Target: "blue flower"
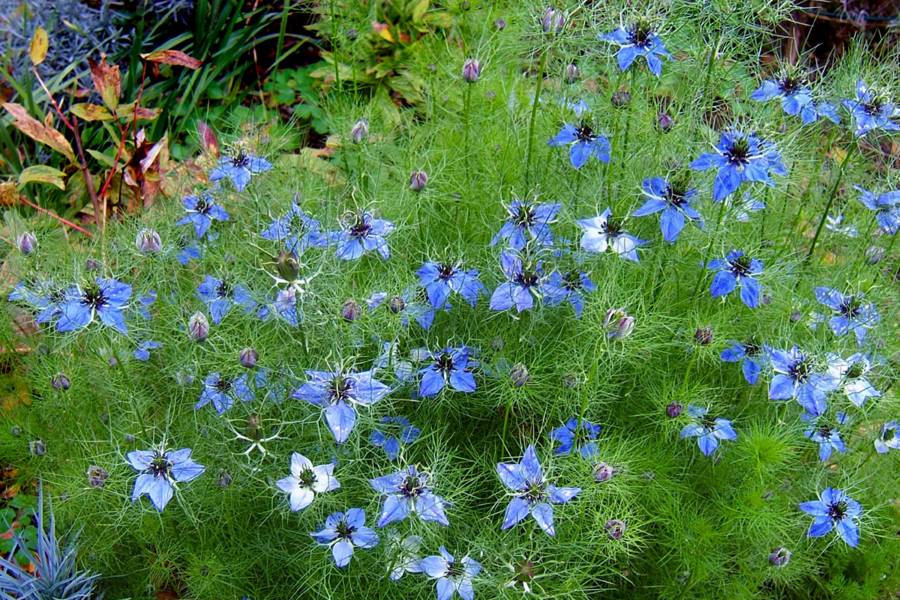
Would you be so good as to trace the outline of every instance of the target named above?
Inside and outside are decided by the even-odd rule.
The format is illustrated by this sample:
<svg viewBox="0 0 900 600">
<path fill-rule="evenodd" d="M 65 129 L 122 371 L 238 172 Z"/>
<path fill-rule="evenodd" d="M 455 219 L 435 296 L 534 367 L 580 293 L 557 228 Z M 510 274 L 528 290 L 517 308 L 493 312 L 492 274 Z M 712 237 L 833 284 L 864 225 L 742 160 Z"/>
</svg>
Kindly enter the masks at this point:
<svg viewBox="0 0 900 600">
<path fill-rule="evenodd" d="M 379 420 L 383 428 L 374 430 L 370 435 L 369 440 L 371 444 L 384 450 L 389 460 L 397 460 L 402 446 L 413 443 L 421 434 L 421 429 L 412 425 L 406 417 L 398 416 L 384 416 Z"/>
<path fill-rule="evenodd" d="M 388 537 L 391 542 L 392 552 L 392 568 L 389 576 L 392 581 L 397 581 L 403 577 L 406 573 L 422 573 L 420 565 L 422 559 L 418 556 L 423 541 L 421 537 L 416 535 L 408 535 L 402 538 L 395 532 L 391 532 Z"/>
<path fill-rule="evenodd" d="M 576 448 L 585 459 L 591 459 L 599 452 L 596 440 L 602 428 L 601 426 L 582 419 L 579 426 L 579 418 L 572 417 L 563 425 L 552 430 L 550 438 L 559 443 L 553 454 L 558 455 L 567 455 Z"/>
<path fill-rule="evenodd" d="M 596 290 L 596 286 L 590 279 L 586 273 L 576 270 L 571 270 L 563 274 L 558 271 L 552 272 L 543 284 L 541 289 L 546 305 L 554 306 L 567 301 L 574 309 L 576 317 L 580 318 L 583 311 L 584 301 L 583 292 L 591 293 Z"/>
<path fill-rule="evenodd" d="M 883 424 L 878 437 L 874 442 L 875 450 L 881 454 L 887 453 L 891 449 L 900 449 L 900 425 L 896 419 Z"/>
<path fill-rule="evenodd" d="M 449 521 L 445 513 L 444 500 L 432 492 L 430 485 L 430 474 L 418 471 L 414 465 L 410 465 L 399 472 L 368 480 L 373 489 L 385 496 L 376 526 L 382 528 L 389 524 L 402 521 L 412 512 L 418 515 L 419 519 L 426 522 L 435 522 L 444 526 L 449 526 Z"/>
<path fill-rule="evenodd" d="M 379 537 L 373 529 L 365 526 L 365 514 L 362 508 L 351 508 L 345 512 L 335 512 L 328 516 L 321 531 L 309 533 L 319 544 L 331 547 L 335 565 L 339 568 L 346 567 L 350 562 L 356 547 L 367 549 L 375 547 L 379 542 Z"/>
<path fill-rule="evenodd" d="M 816 415 L 823 414 L 826 409 L 826 395 L 837 387 L 837 383 L 834 378 L 824 373 L 813 373 L 814 366 L 810 357 L 795 346 L 790 350 L 769 349 L 770 362 L 775 373 L 769 385 L 769 398 L 773 400 L 784 400 L 795 399 L 808 412 Z"/>
<path fill-rule="evenodd" d="M 439 555 L 433 555 L 423 558 L 419 564 L 420 570 L 433 579 L 437 579 L 436 588 L 437 600 L 451 600 L 457 592 L 463 600 L 474 600 L 474 592 L 473 579 L 481 572 L 482 565 L 467 555 L 458 561 L 448 552 L 444 546 L 439 546 Z"/>
<path fill-rule="evenodd" d="M 194 408 L 198 410 L 211 402 L 217 413 L 221 415 L 233 405 L 235 398 L 246 402 L 254 399 L 254 394 L 249 386 L 247 373 L 232 379 L 223 377 L 217 372 L 212 372 L 204 379 L 204 388 Z"/>
<path fill-rule="evenodd" d="M 609 163 L 610 159 L 610 144 L 608 139 L 603 135 L 596 132 L 587 123 L 583 122 L 578 126 L 566 123 L 557 134 L 547 142 L 549 147 L 570 146 L 569 156 L 571 165 L 576 169 L 580 169 L 588 160 L 592 156 L 603 162 Z"/>
<path fill-rule="evenodd" d="M 666 242 L 673 243 L 677 240 L 687 221 L 695 222 L 698 226 L 703 227 L 703 218 L 694 208 L 691 203 L 697 195 L 697 190 L 693 188 L 688 188 L 678 182 L 672 183 L 660 177 L 652 177 L 644 180 L 642 184 L 643 193 L 648 199 L 642 206 L 632 213 L 635 218 L 661 212 L 660 221 L 660 229 Z"/>
<path fill-rule="evenodd" d="M 193 224 L 196 237 L 201 240 L 207 233 L 213 221 L 229 221 L 229 216 L 225 209 L 217 204 L 214 197 L 208 192 L 203 192 L 199 195 L 191 195 L 183 197 L 182 202 L 188 214 L 175 223 L 179 225 Z M 186 259 L 190 255 L 185 255 Z M 186 264 L 186 260 L 181 263 Z M 184 252 L 189 251 L 185 248 Z"/>
<path fill-rule="evenodd" d="M 284 241 L 288 251 L 295 255 L 299 255 L 309 248 L 314 247 L 325 247 L 329 243 L 326 235 L 320 231 L 320 223 L 305 213 L 300 207 L 295 200 L 287 214 L 274 220 L 261 234 L 262 238 L 272 241 Z"/>
<path fill-rule="evenodd" d="M 762 272 L 763 266 L 762 262 L 756 259 L 752 259 L 739 250 L 731 250 L 724 259 L 715 259 L 710 261 L 706 267 L 710 270 L 717 271 L 711 284 L 710 291 L 713 298 L 729 295 L 736 287 L 740 287 L 740 297 L 742 302 L 751 309 L 759 306 L 760 284 L 754 277 Z"/>
<path fill-rule="evenodd" d="M 161 513 L 174 494 L 176 483 L 184 483 L 192 480 L 204 473 L 205 467 L 191 460 L 191 449 L 185 448 L 179 450 L 157 451 L 153 450 L 139 451 L 132 451 L 127 454 L 127 461 L 139 474 L 136 479 L 132 494 L 132 502 L 136 501 L 143 495 L 148 495 L 154 507 Z"/>
<path fill-rule="evenodd" d="M 814 122 L 821 116 L 827 118 L 836 124 L 840 124 L 840 119 L 833 105 L 823 102 L 818 104 L 814 101 L 811 89 L 800 78 L 786 73 L 778 79 L 772 79 L 763 81 L 759 88 L 750 95 L 752 100 L 763 102 L 780 97 L 782 109 L 786 114 L 793 116 L 800 115 L 803 124 L 809 124 Z"/>
<path fill-rule="evenodd" d="M 149 308 L 157 301 L 158 297 L 156 290 L 151 289 L 145 294 L 138 297 L 138 309 L 142 317 L 147 320 L 152 320 L 152 315 Z"/>
<path fill-rule="evenodd" d="M 235 284 L 207 275 L 198 287 L 197 295 L 200 300 L 207 304 L 214 323 L 219 324 L 229 312 L 234 303 L 244 307 L 245 312 L 251 312 L 256 308 L 256 303 L 247 289 L 243 285 Z"/>
<path fill-rule="evenodd" d="M 863 303 L 863 297 L 862 293 L 845 295 L 835 289 L 826 287 L 816 287 L 814 291 L 817 301 L 832 310 L 833 314 L 828 323 L 836 336 L 843 336 L 852 330 L 855 335 L 858 345 L 862 346 L 865 340 L 868 329 L 873 328 L 881 319 L 873 303 Z"/>
<path fill-rule="evenodd" d="M 524 249 L 529 239 L 539 246 L 548 246 L 553 244 L 553 236 L 549 225 L 555 222 L 561 205 L 557 203 L 536 204 L 514 199 L 506 209 L 508 217 L 499 231 L 491 240 L 491 246 L 495 245 L 502 239 L 508 240 L 509 248 L 519 251 Z"/>
<path fill-rule="evenodd" d="M 381 345 L 382 350 L 373 363 L 373 367 L 380 369 L 385 369 L 392 368 L 395 376 L 399 383 L 408 383 L 415 377 L 415 371 L 412 362 L 401 357 L 398 342 L 393 342 L 383 341 Z M 426 353 L 425 349 L 420 349 Z M 382 421 L 386 423 L 389 421 Z"/>
<path fill-rule="evenodd" d="M 774 187 L 770 174 L 784 175 L 787 171 L 781 161 L 781 157 L 773 144 L 760 138 L 754 134 L 748 134 L 735 130 L 721 133 L 720 140 L 714 152 L 701 154 L 690 166 L 694 170 L 703 171 L 711 169 L 718 169 L 713 185 L 713 200 L 719 203 L 738 189 L 744 181 L 763 183 Z"/>
<path fill-rule="evenodd" d="M 424 288 L 431 306 L 437 309 L 443 308 L 452 292 L 458 293 L 472 306 L 476 305 L 479 295 L 485 292 L 485 288 L 478 278 L 479 273 L 477 269 L 464 270 L 459 263 L 438 263 L 429 261 L 423 264 L 416 273 L 420 283 Z"/>
<path fill-rule="evenodd" d="M 448 347 L 437 352 L 429 353 L 432 364 L 418 371 L 422 376 L 419 389 L 419 397 L 426 397 L 436 395 L 447 385 L 459 392 L 470 393 L 475 391 L 476 383 L 471 370 L 474 365 L 474 361 L 470 361 L 470 349 L 464 345 L 456 348 Z"/>
<path fill-rule="evenodd" d="M 386 238 L 395 228 L 394 224 L 387 220 L 374 218 L 369 212 L 354 214 L 352 221 L 344 225 L 342 230 L 329 233 L 330 240 L 338 246 L 336 254 L 341 260 L 356 260 L 371 250 L 377 251 L 383 259 L 387 259 L 391 256 Z"/>
<path fill-rule="evenodd" d="M 425 330 L 429 330 L 433 323 L 436 311 L 428 301 L 427 294 L 422 287 L 409 287 L 402 294 L 388 299 L 387 306 L 392 313 L 400 315 L 401 322 L 405 327 L 409 326 L 411 319 L 415 321 Z M 387 298 L 387 293 L 379 292 L 372 295 L 367 301 L 369 308 L 373 310 Z M 448 311 L 451 307 L 448 301 L 440 310 Z"/>
<path fill-rule="evenodd" d="M 734 209 L 734 216 L 735 220 L 742 223 L 746 223 L 750 221 L 750 213 L 757 212 L 763 210 L 766 206 L 763 201 L 753 197 L 749 192 L 745 192 L 740 200 L 734 199 L 730 202 L 729 209 Z"/>
<path fill-rule="evenodd" d="M 609 249 L 623 258 L 635 262 L 639 262 L 637 248 L 647 243 L 624 231 L 622 222 L 612 216 L 611 211 L 608 207 L 600 216 L 578 220 L 577 224 L 584 230 L 581 240 L 581 248 L 589 252 L 601 253 Z"/>
<path fill-rule="evenodd" d="M 374 371 L 350 372 L 337 371 L 333 372 L 306 370 L 308 381 L 291 394 L 293 398 L 304 400 L 323 409 L 325 420 L 337 443 L 344 443 L 355 426 L 357 414 L 354 405 L 370 406 L 386 396 L 390 391 L 389 387 L 374 379 Z"/>
<path fill-rule="evenodd" d="M 881 397 L 882 393 L 869 382 L 866 376 L 872 369 L 872 362 L 869 357 L 861 353 L 856 353 L 843 360 L 839 355 L 833 354 L 827 355 L 828 369 L 828 374 L 837 384 L 837 390 L 842 391 L 855 406 L 862 407 L 868 399 Z"/>
<path fill-rule="evenodd" d="M 217 182 L 226 178 L 230 180 L 238 192 L 242 192 L 249 183 L 253 175 L 265 172 L 272 168 L 272 164 L 261 157 L 239 151 L 237 155 L 230 157 L 222 157 L 215 168 L 210 173 L 209 182 Z"/>
<path fill-rule="evenodd" d="M 274 317 L 280 317 L 293 327 L 297 327 L 302 317 L 302 315 L 297 306 L 297 292 L 295 287 L 292 286 L 286 289 L 280 290 L 276 293 L 272 303 L 261 305 L 257 311 L 257 315 L 261 320 L 266 321 Z"/>
<path fill-rule="evenodd" d="M 541 529 L 551 536 L 555 535 L 552 504 L 560 504 L 567 503 L 581 491 L 578 487 L 557 487 L 546 482 L 533 445 L 526 447 L 521 463 L 497 463 L 497 472 L 502 483 L 515 493 L 507 508 L 502 526 L 503 531 L 510 528 L 531 514 Z"/>
<path fill-rule="evenodd" d="M 535 295 L 539 295 L 542 284 L 543 275 L 540 261 L 535 262 L 530 260 L 526 263 L 516 253 L 504 251 L 500 257 L 501 268 L 508 281 L 499 285 L 492 294 L 490 301 L 491 310 L 504 311 L 514 307 L 518 313 L 532 308 Z"/>
<path fill-rule="evenodd" d="M 693 421 L 685 426 L 680 433 L 680 438 L 696 437 L 701 452 L 706 456 L 712 455 L 718 447 L 720 440 L 735 440 L 738 436 L 732 426 L 731 421 L 723 418 L 712 418 L 708 416 L 708 408 L 693 405 L 688 405 L 688 413 Z"/>
<path fill-rule="evenodd" d="M 766 358 L 762 348 L 752 340 L 746 343 L 736 342 L 721 352 L 720 357 L 724 362 L 740 362 L 744 378 L 749 384 L 753 385 L 757 382 Z"/>
<path fill-rule="evenodd" d="M 97 277 L 94 284 L 83 289 L 77 285 L 68 289 L 63 300 L 58 305 L 58 318 L 56 327 L 59 332 L 66 332 L 76 330 L 87 326 L 98 316 L 103 324 L 123 333 L 127 333 L 127 328 L 123 311 L 126 307 L 132 291 L 131 286 L 116 280 Z"/>
<path fill-rule="evenodd" d="M 800 418 L 807 422 L 811 422 L 812 426 L 804 432 L 805 437 L 819 444 L 819 461 L 827 461 L 834 450 L 840 453 L 844 453 L 846 448 L 837 427 L 850 421 L 845 412 L 837 412 L 835 422 L 823 415 L 815 415 L 805 412 Z"/>
<path fill-rule="evenodd" d="M 161 343 L 149 340 L 148 340 L 140 343 L 133 353 L 134 358 L 141 361 L 148 361 L 150 358 L 150 351 L 161 347 Z"/>
<path fill-rule="evenodd" d="M 333 475 L 334 463 L 328 463 L 314 467 L 310 459 L 294 451 L 291 456 L 291 475 L 276 481 L 276 487 L 289 495 L 289 501 L 291 510 L 296 512 L 305 508 L 312 503 L 316 495 L 332 491 L 340 487 L 340 483 Z"/>
<path fill-rule="evenodd" d="M 202 255 L 202 251 L 198 245 L 191 243 L 184 243 L 176 256 L 176 258 L 182 266 L 187 266 L 191 261 L 200 259 Z"/>
<path fill-rule="evenodd" d="M 819 495 L 819 500 L 804 502 L 798 506 L 802 511 L 813 516 L 814 520 L 807 533 L 808 537 L 822 537 L 834 529 L 836 529 L 839 536 L 851 547 L 857 547 L 859 540 L 859 527 L 857 523 L 862 511 L 861 505 L 850 497 L 843 491 L 828 487 Z"/>
<path fill-rule="evenodd" d="M 59 316 L 60 307 L 66 298 L 66 290 L 57 286 L 50 280 L 30 282 L 21 282 L 15 285 L 8 297 L 9 302 L 21 302 L 27 305 L 35 314 L 34 319 L 36 323 L 41 324 L 51 321 Z"/>
<path fill-rule="evenodd" d="M 883 232 L 889 235 L 895 235 L 900 227 L 900 190 L 896 190 L 883 193 L 877 196 L 873 193 L 865 189 L 860 186 L 856 185 L 855 189 L 861 193 L 859 200 L 868 210 L 874 211 L 876 220 Z"/>
<path fill-rule="evenodd" d="M 599 39 L 618 45 L 620 49 L 617 53 L 618 66 L 621 71 L 627 71 L 636 58 L 643 56 L 647 63 L 649 69 L 655 76 L 660 77 L 662 69 L 662 59 L 671 59 L 671 55 L 665 46 L 663 42 L 645 21 L 640 21 L 627 28 L 620 27 L 610 33 L 598 35 Z"/>
<path fill-rule="evenodd" d="M 850 113 L 855 123 L 855 132 L 856 136 L 862 136 L 873 130 L 896 131 L 900 130 L 900 126 L 894 120 L 898 108 L 891 102 L 880 96 L 866 85 L 863 81 L 859 80 L 856 87 L 856 100 L 849 99 L 843 100 L 843 104 Z"/>
</svg>

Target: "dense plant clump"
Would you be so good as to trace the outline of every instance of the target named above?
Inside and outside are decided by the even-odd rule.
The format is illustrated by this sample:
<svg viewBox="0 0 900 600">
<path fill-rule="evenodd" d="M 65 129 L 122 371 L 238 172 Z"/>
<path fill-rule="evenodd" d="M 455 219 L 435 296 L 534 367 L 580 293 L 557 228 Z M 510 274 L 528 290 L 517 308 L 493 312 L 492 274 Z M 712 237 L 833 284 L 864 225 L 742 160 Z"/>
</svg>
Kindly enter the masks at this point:
<svg viewBox="0 0 900 600">
<path fill-rule="evenodd" d="M 773 71 L 755 59 L 763 35 L 791 6 L 770 2 L 711 7 L 678 0 L 637 12 L 629 3 L 448 9 L 418 2 L 395 12 L 403 28 L 377 25 L 356 45 L 333 39 L 322 117 L 337 134 L 314 160 L 282 151 L 279 137 L 258 123 L 200 134 L 204 153 L 168 175 L 175 197 L 86 237 L 63 236 L 56 221 L 29 222 L 11 213 L 0 348 L 31 386 L 33 400 L 3 411 L 0 450 L 24 482 L 41 477 L 60 521 L 81 528 L 79 559 L 94 578 L 66 563 L 66 573 L 112 597 L 263 598 L 728 598 L 880 598 L 899 588 L 896 480 L 900 442 L 896 396 L 898 179 L 873 150 L 899 130 L 896 71 L 869 59 L 861 44 L 825 75 L 793 63 Z M 365 25 L 358 10 L 323 2 L 321 31 L 340 35 Z M 368 49 L 408 72 L 354 72 Z M 389 111 L 383 104 L 388 89 L 402 89 Z"/>
</svg>

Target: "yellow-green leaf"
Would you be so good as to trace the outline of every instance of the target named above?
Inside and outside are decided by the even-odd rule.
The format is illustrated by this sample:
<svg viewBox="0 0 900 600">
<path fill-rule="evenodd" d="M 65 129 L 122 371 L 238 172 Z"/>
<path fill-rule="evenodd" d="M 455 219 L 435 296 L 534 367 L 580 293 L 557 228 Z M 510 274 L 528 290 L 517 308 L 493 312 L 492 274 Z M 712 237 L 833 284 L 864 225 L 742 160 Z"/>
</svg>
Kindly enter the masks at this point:
<svg viewBox="0 0 900 600">
<path fill-rule="evenodd" d="M 93 81 L 95 88 L 102 98 L 104 103 L 110 110 L 115 111 L 118 105 L 121 92 L 121 77 L 118 65 L 111 65 L 107 63 L 105 55 L 102 55 L 100 63 L 96 62 L 89 58 L 88 60 Z"/>
<path fill-rule="evenodd" d="M 421 0 L 416 3 L 412 10 L 412 19 L 414 23 L 420 22 L 427 11 L 429 10 L 430 0 Z"/>
<path fill-rule="evenodd" d="M 40 143 L 45 144 L 67 157 L 71 162 L 75 162 L 75 157 L 71 145 L 60 132 L 30 116 L 24 106 L 14 103 L 4 103 L 2 107 L 14 117 L 13 126 L 29 137 Z"/>
<path fill-rule="evenodd" d="M 113 157 L 109 155 L 99 151 L 92 149 L 85 149 L 85 152 L 91 156 L 106 167 L 111 168 L 115 167 L 115 161 Z"/>
<path fill-rule="evenodd" d="M 35 30 L 30 44 L 29 55 L 32 63 L 36 66 L 41 64 L 46 57 L 49 45 L 49 40 L 47 31 L 42 27 L 38 26 Z"/>
<path fill-rule="evenodd" d="M 113 114 L 109 112 L 106 107 L 100 105 L 89 103 L 79 103 L 71 106 L 70 111 L 84 121 L 106 121 L 115 119 Z"/>
<path fill-rule="evenodd" d="M 42 183 L 52 185 L 62 190 L 65 190 L 65 173 L 47 165 L 37 165 L 28 167 L 21 172 L 18 179 L 18 184 L 21 186 L 30 183 Z"/>
</svg>

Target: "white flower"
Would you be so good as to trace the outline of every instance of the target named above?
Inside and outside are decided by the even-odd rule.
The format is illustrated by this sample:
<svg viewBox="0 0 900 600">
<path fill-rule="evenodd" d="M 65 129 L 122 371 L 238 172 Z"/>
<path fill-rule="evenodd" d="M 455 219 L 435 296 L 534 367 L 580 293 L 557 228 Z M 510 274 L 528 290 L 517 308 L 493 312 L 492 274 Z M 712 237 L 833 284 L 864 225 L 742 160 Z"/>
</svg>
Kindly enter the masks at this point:
<svg viewBox="0 0 900 600">
<path fill-rule="evenodd" d="M 332 476 L 334 465 L 330 463 L 314 467 L 310 460 L 301 454 L 294 452 L 291 457 L 291 475 L 280 480 L 276 484 L 279 489 L 289 494 L 291 511 L 299 511 L 308 506 L 313 502 L 315 495 L 334 490 L 340 487 L 340 483 Z"/>
</svg>

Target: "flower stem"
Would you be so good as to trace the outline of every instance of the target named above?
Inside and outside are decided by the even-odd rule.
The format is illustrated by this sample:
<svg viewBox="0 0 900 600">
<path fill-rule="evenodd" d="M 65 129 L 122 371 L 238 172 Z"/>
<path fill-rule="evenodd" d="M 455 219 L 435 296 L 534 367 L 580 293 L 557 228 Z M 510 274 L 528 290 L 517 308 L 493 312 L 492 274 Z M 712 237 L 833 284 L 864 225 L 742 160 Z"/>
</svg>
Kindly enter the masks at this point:
<svg viewBox="0 0 900 600">
<path fill-rule="evenodd" d="M 850 146 L 840 165 L 839 170 L 831 189 L 809 250 L 803 262 L 804 265 L 809 263 L 815 250 L 820 235 L 830 210 L 846 169 L 846 166 L 856 147 L 856 143 Z"/>
<path fill-rule="evenodd" d="M 717 219 L 717 224 L 706 250 L 698 279 L 693 292 L 690 297 L 692 298 L 696 296 L 699 291 L 706 274 L 706 265 L 708 264 L 711 253 L 716 240 L 724 218 L 726 207 L 726 199 L 723 199 L 720 204 L 720 208 Z"/>
<path fill-rule="evenodd" d="M 525 188 L 527 192 L 530 188 L 531 164 L 533 159 L 534 131 L 536 120 L 537 111 L 543 87 L 543 80 L 547 62 L 548 52 L 545 48 L 542 52 L 535 89 L 535 93 L 532 105 L 528 129 L 528 137 L 526 159 L 526 167 Z"/>
<path fill-rule="evenodd" d="M 342 91 L 341 82 L 339 72 L 339 66 L 337 53 L 338 37 L 338 28 L 335 10 L 336 0 L 331 0 L 329 4 L 330 8 L 330 17 L 332 28 L 332 54 L 334 69 L 335 83 L 339 92 Z"/>
</svg>

